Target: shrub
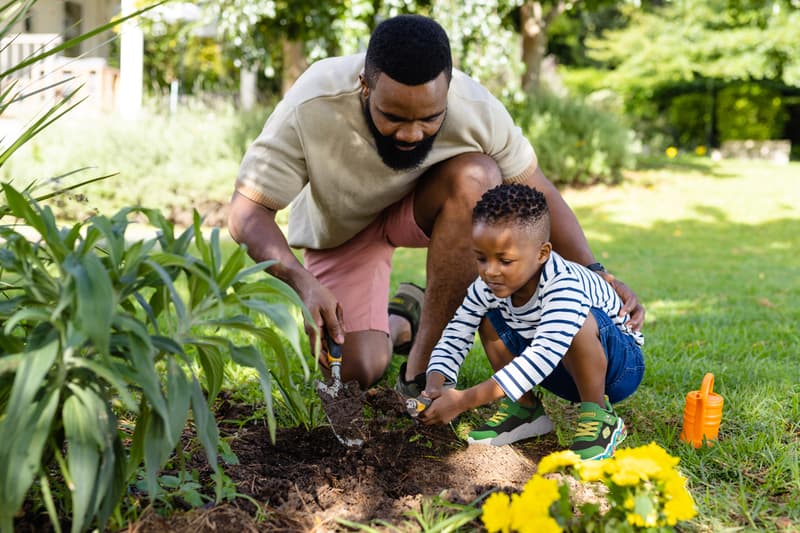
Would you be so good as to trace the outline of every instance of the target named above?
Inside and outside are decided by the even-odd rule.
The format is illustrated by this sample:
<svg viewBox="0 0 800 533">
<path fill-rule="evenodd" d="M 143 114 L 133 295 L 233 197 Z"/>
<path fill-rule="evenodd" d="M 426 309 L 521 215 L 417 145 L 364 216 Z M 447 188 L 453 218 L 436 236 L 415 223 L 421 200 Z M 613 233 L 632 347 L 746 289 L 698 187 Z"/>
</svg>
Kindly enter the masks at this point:
<svg viewBox="0 0 800 533">
<path fill-rule="evenodd" d="M 754 83 L 744 83 L 729 86 L 719 91 L 717 98 L 717 125 L 720 141 L 731 140 L 766 140 L 780 138 L 783 133 L 783 129 L 788 117 L 783 105 L 780 93 L 762 85 Z"/>
<path fill-rule="evenodd" d="M 622 180 L 622 170 L 633 164 L 631 147 L 634 135 L 613 115 L 573 99 L 563 98 L 547 93 L 540 93 L 527 99 L 521 104 L 511 105 L 512 114 L 536 150 L 540 166 L 551 181 L 558 185 L 586 185 L 596 183 L 616 183 Z"/>
<path fill-rule="evenodd" d="M 712 120 L 713 99 L 706 91 L 702 93 L 692 93 L 679 95 L 672 99 L 669 105 L 668 114 L 670 128 L 673 132 L 674 139 L 680 147 L 692 147 L 705 144 Z"/>
</svg>

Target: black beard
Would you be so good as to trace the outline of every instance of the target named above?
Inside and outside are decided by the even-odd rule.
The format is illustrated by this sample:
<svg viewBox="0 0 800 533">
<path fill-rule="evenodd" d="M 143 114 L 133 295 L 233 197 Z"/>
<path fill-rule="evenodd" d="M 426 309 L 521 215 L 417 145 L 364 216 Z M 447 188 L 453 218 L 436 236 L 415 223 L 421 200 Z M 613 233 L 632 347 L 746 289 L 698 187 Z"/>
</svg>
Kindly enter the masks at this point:
<svg viewBox="0 0 800 533">
<path fill-rule="evenodd" d="M 400 150 L 396 147 L 397 142 L 391 135 L 387 136 L 382 134 L 375 125 L 369 109 L 369 99 L 364 100 L 363 110 L 366 121 L 375 141 L 377 151 L 383 162 L 389 167 L 396 171 L 411 170 L 419 167 L 424 161 L 431 150 L 438 132 L 416 143 L 413 150 L 406 151 Z"/>
</svg>

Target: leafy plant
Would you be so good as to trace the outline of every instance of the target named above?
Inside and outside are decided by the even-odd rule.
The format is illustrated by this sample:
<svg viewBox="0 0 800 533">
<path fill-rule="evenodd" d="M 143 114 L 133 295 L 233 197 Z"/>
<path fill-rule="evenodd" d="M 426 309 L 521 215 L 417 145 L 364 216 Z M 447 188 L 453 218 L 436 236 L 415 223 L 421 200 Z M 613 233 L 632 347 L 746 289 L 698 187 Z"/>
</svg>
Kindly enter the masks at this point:
<svg viewBox="0 0 800 533">
<path fill-rule="evenodd" d="M 255 339 L 275 352 L 277 360 L 285 362 L 301 353 L 298 329 L 290 308 L 303 305 L 287 285 L 262 273 L 268 263 L 251 265 L 242 246 L 224 261 L 216 229 L 207 240 L 200 231 L 200 217 L 195 213 L 194 225 L 181 234 L 156 210 L 126 208 L 110 218 L 99 216 L 67 228 L 59 228 L 52 211 L 6 184 L 2 185 L 9 211 L 36 234 L 26 237 L 13 226 L 0 226 L 0 236 L 6 243 L 0 253 L 1 303 L 0 308 L 0 433 L 16 437 L 0 441 L 0 528 L 11 531 L 12 520 L 34 482 L 58 530 L 52 487 L 64 483 L 71 498 L 72 531 L 81 531 L 96 518 L 102 529 L 135 471 L 144 463 L 148 496 L 159 493 L 158 472 L 178 444 L 189 415 L 211 466 L 217 474 L 218 429 L 209 405 L 220 389 L 225 365 L 229 360 L 256 369 L 267 406 L 267 418 L 273 439 L 276 427 L 272 406 L 273 377 L 262 354 L 251 344 Z M 159 233 L 141 241 L 126 235 L 132 215 L 142 213 Z M 131 435 L 118 430 L 118 412 L 123 409 L 135 415 Z M 250 315 L 267 316 L 272 327 L 258 327 Z M 229 338 L 245 334 L 251 341 L 235 345 Z M 123 440 L 132 442 L 126 454 Z M 193 245 L 199 256 L 189 253 Z"/>
</svg>

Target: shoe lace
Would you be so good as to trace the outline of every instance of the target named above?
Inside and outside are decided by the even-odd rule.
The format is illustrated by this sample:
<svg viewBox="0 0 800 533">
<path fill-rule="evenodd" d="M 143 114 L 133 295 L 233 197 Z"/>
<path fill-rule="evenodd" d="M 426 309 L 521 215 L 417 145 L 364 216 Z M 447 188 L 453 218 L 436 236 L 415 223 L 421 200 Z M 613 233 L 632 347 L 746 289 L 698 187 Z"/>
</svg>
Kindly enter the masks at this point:
<svg viewBox="0 0 800 533">
<path fill-rule="evenodd" d="M 579 423 L 575 435 L 576 438 L 583 437 L 587 437 L 591 438 L 595 436 L 599 429 L 601 422 L 596 420 L 584 420 Z"/>
<path fill-rule="evenodd" d="M 493 415 L 489 418 L 488 422 L 494 424 L 499 424 L 503 422 L 510 415 L 506 410 L 499 410 Z"/>
<path fill-rule="evenodd" d="M 496 425 L 501 423 L 507 419 L 511 414 L 508 410 L 505 404 L 501 403 L 501 404 L 497 411 L 488 419 L 487 423 L 491 423 L 492 425 Z"/>
</svg>

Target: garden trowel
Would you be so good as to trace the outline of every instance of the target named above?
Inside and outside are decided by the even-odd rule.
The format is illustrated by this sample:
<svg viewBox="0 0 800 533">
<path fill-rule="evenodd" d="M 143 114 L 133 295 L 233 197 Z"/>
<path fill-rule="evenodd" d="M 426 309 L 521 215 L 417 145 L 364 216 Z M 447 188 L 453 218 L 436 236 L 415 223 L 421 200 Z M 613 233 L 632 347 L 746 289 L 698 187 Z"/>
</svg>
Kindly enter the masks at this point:
<svg viewBox="0 0 800 533">
<path fill-rule="evenodd" d="M 315 382 L 327 418 L 335 435 L 342 444 L 349 447 L 361 447 L 364 442 L 364 426 L 362 412 L 361 392 L 358 383 L 353 381 L 343 385 L 341 378 L 342 351 L 341 345 L 337 344 L 326 332 L 325 339 L 327 346 L 327 358 L 329 365 L 331 377 L 331 384 L 326 384 L 320 381 Z"/>
</svg>

